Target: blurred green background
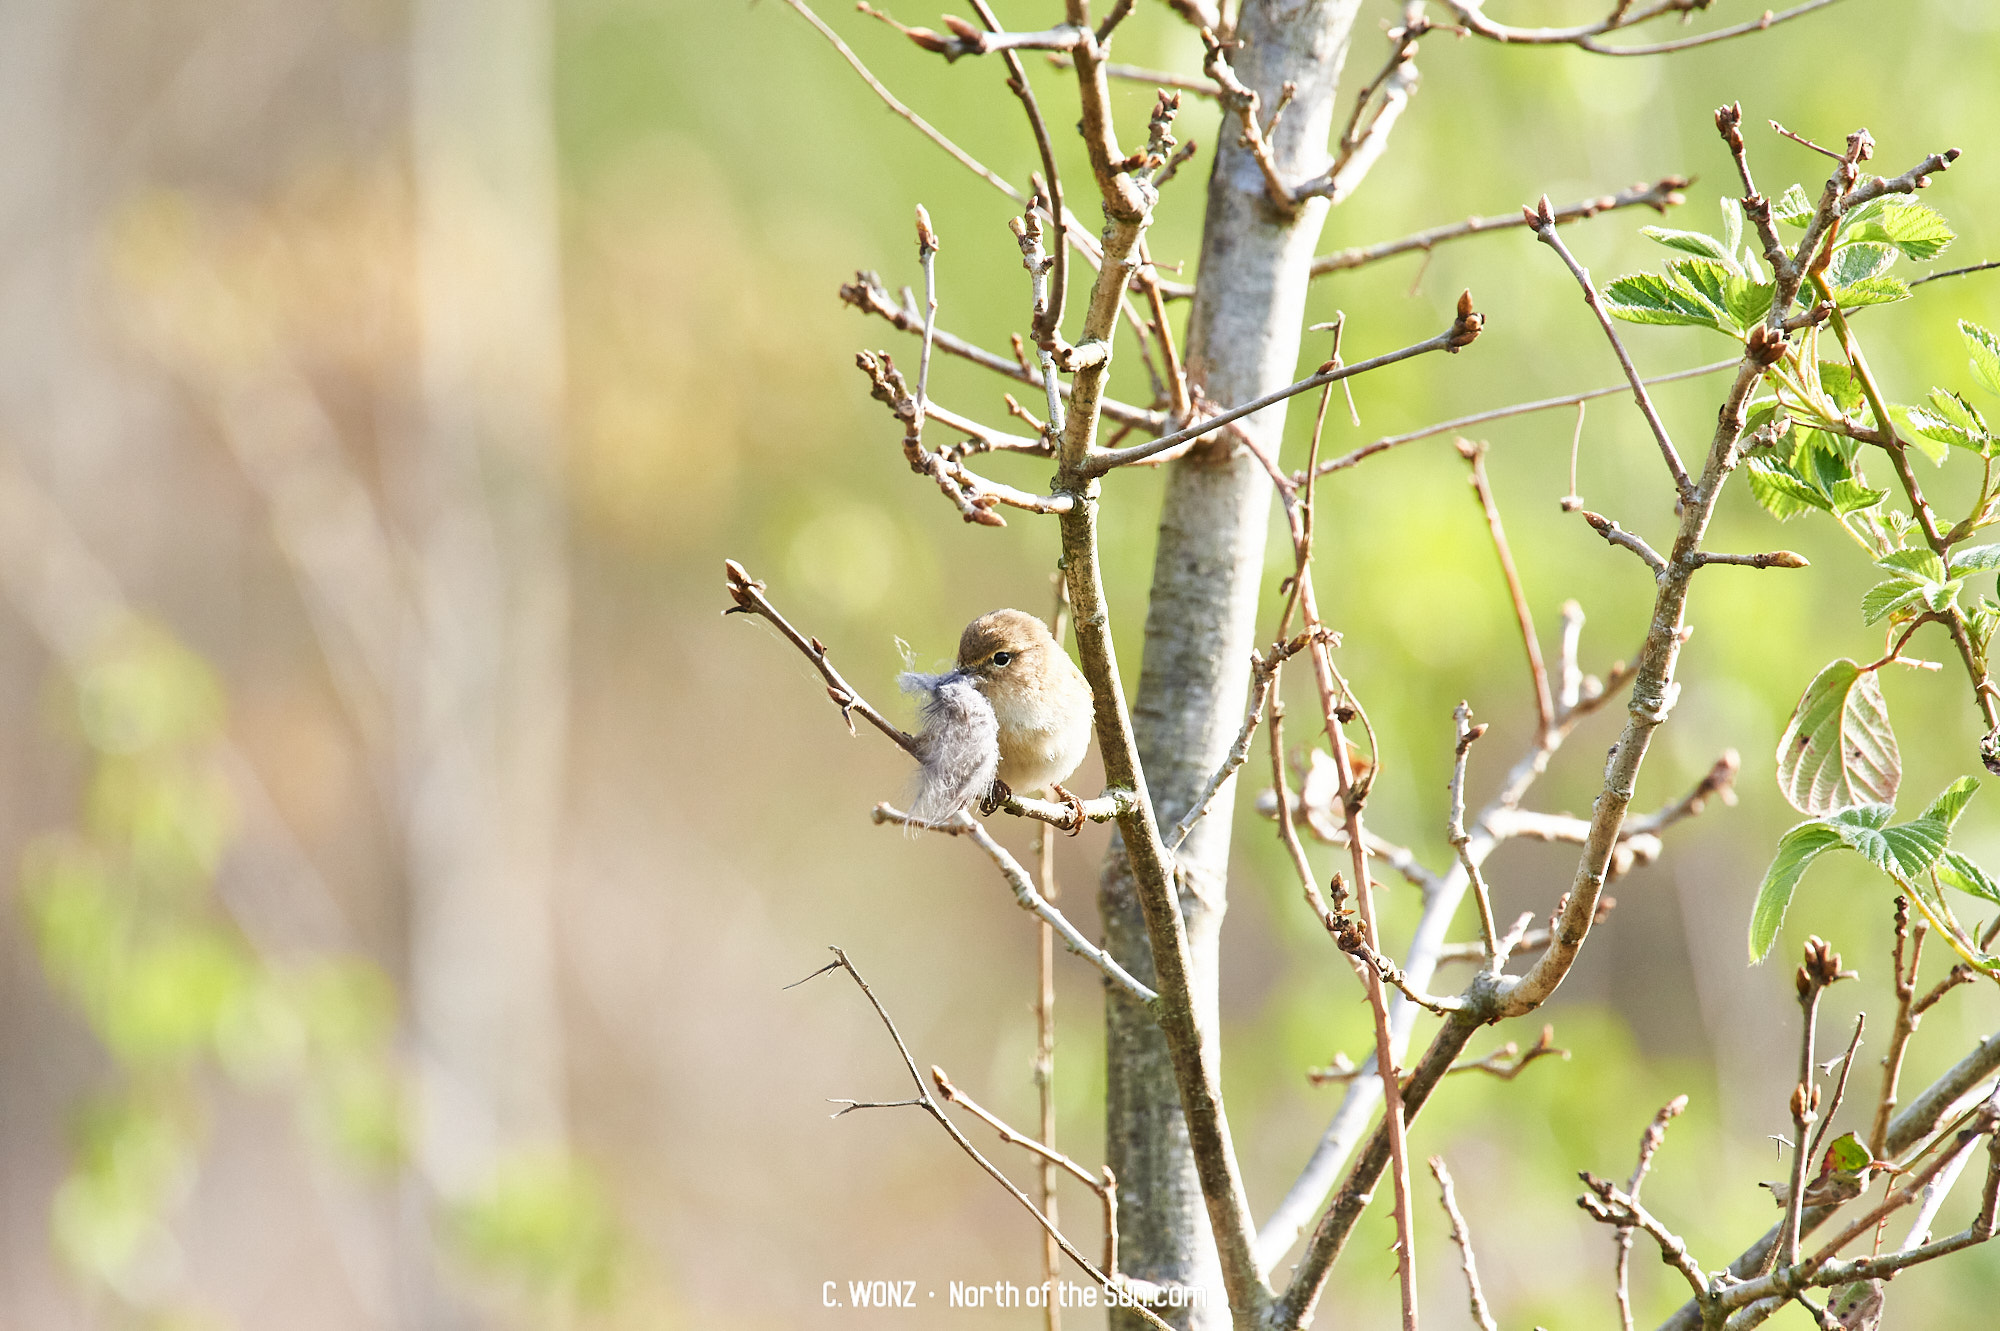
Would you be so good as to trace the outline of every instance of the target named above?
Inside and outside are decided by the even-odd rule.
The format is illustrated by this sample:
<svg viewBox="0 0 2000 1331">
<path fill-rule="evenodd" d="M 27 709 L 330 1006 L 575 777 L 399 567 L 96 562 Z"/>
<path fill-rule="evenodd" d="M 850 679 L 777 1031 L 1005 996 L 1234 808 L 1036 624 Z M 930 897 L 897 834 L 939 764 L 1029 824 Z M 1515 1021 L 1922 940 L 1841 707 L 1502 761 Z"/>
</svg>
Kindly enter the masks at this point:
<svg viewBox="0 0 2000 1331">
<path fill-rule="evenodd" d="M 408 86 L 413 8 L 388 0 L 204 0 L 203 4 L 25 6 L 0 13 L 13 139 L 3 150 L 0 429 L 12 485 L 0 620 L 1 834 L 13 875 L 0 962 L 0 1326 L 881 1325 L 894 1315 L 822 1307 L 824 1281 L 915 1280 L 919 1291 L 1037 1276 L 1040 1242 L 1025 1215 L 916 1113 L 829 1115 L 828 1097 L 900 1099 L 904 1074 L 865 1002 L 838 979 L 782 990 L 845 946 L 926 1063 L 1017 1124 L 1031 1124 L 1033 929 L 971 847 L 874 828 L 868 808 L 905 790 L 903 757 L 866 732 L 850 740 L 803 659 L 758 624 L 722 618 L 721 559 L 739 558 L 867 696 L 898 718 L 899 638 L 927 665 L 977 612 L 1049 605 L 1054 531 L 1024 514 L 1003 531 L 966 527 L 902 461 L 899 428 L 867 394 L 852 352 L 915 341 L 838 303 L 857 268 L 915 285 L 912 206 L 936 219 L 943 326 L 999 351 L 1027 316 L 1008 203 L 889 114 L 817 34 L 777 0 L 555 0 L 540 111 L 554 145 L 563 364 L 557 492 L 569 609 L 549 919 L 564 1131 L 460 1195 L 412 1179 L 412 878 L 406 811 L 316 634 L 319 615 L 228 432 L 227 391 L 281 366 L 304 381 L 337 449 L 398 532 L 390 475 L 419 391 Z M 1644 772 L 1638 807 L 1677 799 L 1727 747 L 1741 752 L 1740 800 L 1670 834 L 1666 858 L 1614 887 L 1619 904 L 1546 1014 L 1570 1060 L 1450 1084 L 1413 1138 L 1451 1162 L 1501 1324 L 1563 1331 L 1610 1322 L 1611 1237 L 1574 1207 L 1577 1169 L 1623 1176 L 1651 1113 L 1689 1094 L 1647 1188 L 1654 1209 L 1717 1265 L 1768 1225 L 1797 1038 L 1788 962 L 1808 932 L 1830 937 L 1864 978 L 1827 999 L 1827 1043 L 1867 1009 L 1866 1073 L 1888 1033 L 1888 890 L 1855 859 L 1814 868 L 1769 965 L 1747 968 L 1742 941 L 1756 882 L 1791 814 L 1772 783 L 1772 747 L 1801 688 L 1828 659 L 1881 654 L 1856 607 L 1872 570 L 1830 523 L 1776 524 L 1735 486 L 1715 523 L 1715 549 L 1800 549 L 1809 571 L 1713 570 L 1697 584 L 1680 704 Z M 1824 160 L 1763 130 L 1767 117 L 1828 144 L 1867 125 L 1886 173 L 1951 144 L 1966 154 L 1925 196 L 1960 232 L 1939 269 L 1999 257 L 2000 10 L 1980 0 L 1850 0 L 1764 35 L 1663 58 L 1620 60 L 1432 36 L 1390 153 L 1326 227 L 1324 250 L 1680 173 L 1696 179 L 1669 225 L 1713 230 L 1734 175 L 1709 115 L 1740 99 L 1764 191 L 1825 178 Z M 1452 707 L 1463 697 L 1495 727 L 1473 756 L 1477 798 L 1525 743 L 1531 695 L 1484 524 L 1447 435 L 1378 457 L 1321 488 L 1320 593 L 1388 753 L 1372 825 L 1441 866 Z M 1310 317 L 1345 311 L 1350 359 L 1432 335 L 1468 287 L 1489 322 L 1475 347 L 1356 380 L 1360 430 L 1331 413 L 1328 451 L 1496 405 L 1614 383 L 1618 368 L 1555 259 L 1518 229 L 1320 280 Z M 1287 1186 L 1338 1101 L 1303 1071 L 1366 1050 L 1367 1017 L 1347 967 L 1304 911 L 1270 829 L 1242 812 L 1224 960 L 1225 1083 L 1259 1215 Z M 1494 423 L 1488 465 L 1547 650 L 1565 599 L 1585 606 L 1584 661 L 1599 672 L 1638 646 L 1650 597 L 1641 567 L 1562 512 L 1573 412 Z M 928 58 L 883 26 L 831 5 L 823 14 L 896 93 L 999 173 L 1023 181 L 1035 157 L 997 65 Z M 1893 396 L 1968 385 L 1955 319 L 2000 326 L 2000 275 L 1937 282 L 1856 324 Z M 1636 412 L 1614 396 L 1586 414 L 1576 489 L 1627 527 L 1664 541 L 1672 515 L 1656 452 Z M 1886 678 L 1913 806 L 1976 765 L 1977 718 L 1951 670 Z M 1058 956 L 1061 1141 L 1086 1163 L 1101 1151 L 1098 986 L 1082 962 Z M 1136 680 L 1161 477 L 1139 470 L 1107 482 L 1108 578 L 1125 678 Z M 1975 1325 L 2000 1292 L 2000 1262 L 1983 1250 L 1900 1278 L 1890 1312 L 1900 1325 Z M 37 584 L 69 542 L 90 554 L 134 616 L 70 651 Z M 1396 1302 L 1387 1222 L 1373 1216 L 1335 1274 L 1318 1325 L 1382 1325 Z M 246 906 L 274 869 L 273 824 L 345 923 L 269 943 Z M 1161 265 L 1193 261 L 1216 112 L 1190 99 L 1179 131 L 1204 147 L 1164 197 L 1150 243 Z M 1953 994 L 1924 1021 L 1904 1082 L 1914 1089 L 1992 1029 L 2000 1004 L 1985 985 Z M 1569 880 L 1568 852 L 1521 843 L 1488 866 L 1502 915 L 1549 908 Z M 1118 36 L 1119 60 L 1195 73 L 1200 43 L 1159 3 L 1144 3 Z M 1661 261 L 1628 210 L 1565 231 L 1599 282 Z M 1426 1196 L 1417 1213 L 1427 1323 L 1469 1325 L 1441 1215 Z M 1581 729 L 1529 804 L 1586 811 L 1615 720 Z M 1641 327 L 1626 342 L 1649 374 L 1722 358 L 1716 335 Z M 1059 847 L 1067 910 L 1090 933 L 1101 828 Z M 1004 384 L 941 358 L 933 395 L 998 425 Z M 1685 453 L 1709 430 L 1716 380 L 1658 390 Z M 1634 1277 L 1642 1320 L 1679 1303 L 1679 1280 L 1642 1253 Z M 1983 796 L 1960 825 L 1969 852 L 2000 862 L 2000 810 Z M 1367 6 L 1348 82 L 1378 68 L 1391 4 Z M 1581 22 L 1594 8 L 1553 1 L 1495 6 L 1508 23 Z M 1063 74 L 1028 61 L 1052 126 L 1073 118 Z M 275 825 L 224 789 L 238 760 L 259 776 Z M 1046 463 L 987 459 L 992 476 L 1035 489 Z M 1087 1252 L 1094 1208 L 1080 1191 L 1063 1202 Z M 1153 94 L 1118 88 L 1129 142 Z M 1056 7 L 1012 0 L 1002 19 L 1042 27 Z M 1401 888 L 1385 906 L 1391 940 L 1417 913 Z M 953 1313 L 967 1325 L 1022 1325 L 1030 1313 Z"/>
</svg>

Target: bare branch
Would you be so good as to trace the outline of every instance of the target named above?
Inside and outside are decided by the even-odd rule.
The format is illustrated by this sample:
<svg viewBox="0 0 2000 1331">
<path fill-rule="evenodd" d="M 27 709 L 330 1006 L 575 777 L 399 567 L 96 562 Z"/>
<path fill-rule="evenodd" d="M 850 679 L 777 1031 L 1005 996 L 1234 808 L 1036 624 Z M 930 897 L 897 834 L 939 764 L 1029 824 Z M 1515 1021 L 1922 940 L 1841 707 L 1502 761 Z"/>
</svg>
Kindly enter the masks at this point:
<svg viewBox="0 0 2000 1331">
<path fill-rule="evenodd" d="M 848 1109 L 872 1107 L 920 1107 L 933 1118 L 971 1159 L 1024 1207 L 1077 1266 L 1104 1288 L 1135 1288 L 1135 1282 L 1128 1282 L 1114 1272 L 1100 1269 L 1083 1256 L 1026 1194 L 1009 1180 L 1003 1172 L 972 1145 L 931 1094 L 895 1024 L 844 951 L 837 946 L 830 948 L 837 960 L 835 967 L 826 967 L 814 975 L 836 968 L 845 970 L 863 992 L 890 1035 L 916 1088 L 917 1096 L 912 1100 L 892 1102 L 844 1102 Z M 1173 1331 L 1169 1325 L 1136 1299 L 1132 1311 L 1163 1331 Z"/>
<path fill-rule="evenodd" d="M 1101 476 L 1112 469 L 1148 458 L 1211 432 L 1231 422 L 1299 394 L 1423 354 L 1438 351 L 1455 352 L 1476 339 L 1484 318 L 1472 309 L 1468 292 L 1460 298 L 1458 317 L 1450 330 L 1396 351 L 1352 364 L 1329 368 L 1290 385 L 1148 443 L 1120 449 L 1099 450 L 1088 455 L 1082 466 L 1086 476 Z"/>
<path fill-rule="evenodd" d="M 1638 373 L 1616 332 L 1587 272 L 1575 259 L 1556 232 L 1553 209 L 1544 195 L 1535 208 L 1523 210 L 1523 215 L 1540 240 L 1556 251 L 1580 285 L 1587 303 L 1596 316 L 1626 375 L 1641 411 L 1652 430 L 1680 497 L 1685 500 L 1691 492 L 1693 484 L 1665 426 L 1646 391 L 1645 382 Z"/>
<path fill-rule="evenodd" d="M 1309 273 L 1314 277 L 1355 268 L 1414 251 L 1429 253 L 1436 245 L 1467 237 L 1530 225 L 1519 212 L 1503 215 L 1470 217 L 1463 221 L 1434 227 L 1401 238 L 1368 246 L 1351 248 L 1315 257 Z M 1648 207 L 1661 213 L 1686 201 L 1683 192 L 1691 182 L 1684 176 L 1669 175 L 1650 185 L 1641 182 L 1619 192 L 1573 203 L 1553 210 L 1556 224 L 1588 219 L 1604 212 L 1635 206 Z"/>
<path fill-rule="evenodd" d="M 1676 1097 L 1656 1113 L 1642 1137 L 1637 1163 L 1625 1189 L 1635 1204 L 1654 1155 L 1663 1143 L 1668 1124 L 1687 1108 L 1688 1098 L 1685 1094 Z M 1629 1264 L 1633 1226 L 1620 1226 L 1617 1232 L 1616 1291 L 1622 1331 L 1633 1331 L 1629 1287 Z"/>
<path fill-rule="evenodd" d="M 1468 1287 L 1470 1309 L 1473 1317 L 1483 1331 L 1498 1331 L 1497 1325 L 1488 1309 L 1478 1275 L 1468 1226 L 1456 1203 L 1452 1178 L 1442 1156 L 1429 1157 L 1428 1164 L 1440 1187 L 1441 1203 L 1449 1219 L 1452 1237 L 1462 1253 L 1462 1264 Z"/>
<path fill-rule="evenodd" d="M 1411 442 L 1456 432 L 1491 421 L 1574 405 L 1586 401 L 1630 391 L 1629 383 L 1612 386 L 1489 410 L 1455 418 L 1400 435 L 1384 437 L 1344 455 L 1318 464 L 1315 474 L 1323 475 L 1351 468 L 1375 455 Z M 1732 359 L 1645 379 L 1645 384 L 1654 385 L 1707 375 L 1737 366 L 1741 358 Z M 1302 483 L 1304 477 L 1295 477 L 1295 481 Z"/>
<path fill-rule="evenodd" d="M 1475 444 L 1462 439 L 1457 442 L 1458 453 L 1469 463 L 1471 483 L 1485 518 L 1502 571 L 1527 656 L 1540 727 L 1545 731 L 1555 724 L 1555 705 L 1532 616 L 1505 534 L 1504 527 L 1484 469 L 1485 443 Z"/>
<path fill-rule="evenodd" d="M 1159 996 L 1128 973 L 1110 954 L 1087 940 L 1054 905 L 1040 894 L 1027 870 L 964 809 L 943 823 L 924 822 L 885 803 L 878 803 L 872 812 L 872 821 L 951 835 L 969 837 L 996 864 L 1020 906 L 1052 927 L 1062 938 L 1066 947 L 1098 968 L 1112 982 L 1143 1004 L 1152 1004 Z"/>
<path fill-rule="evenodd" d="M 1667 14 L 1688 14 L 1707 7 L 1711 0 L 1664 0 L 1634 12 L 1628 3 L 1616 5 L 1610 17 L 1596 23 L 1566 28 L 1520 28 L 1495 23 L 1485 17 L 1481 0 L 1443 0 L 1470 33 L 1501 43 L 1528 45 L 1571 45 L 1604 56 L 1643 56 L 1676 52 L 1762 31 L 1832 4 L 1837 0 L 1810 0 L 1782 12 L 1765 11 L 1760 18 L 1687 38 L 1633 46 L 1608 46 L 1595 39 L 1605 34 L 1632 27 Z"/>
<path fill-rule="evenodd" d="M 1470 705 L 1462 700 L 1454 712 L 1456 735 L 1454 772 L 1450 782 L 1447 838 L 1457 854 L 1474 895 L 1490 967 L 1496 975 L 1504 962 L 1487 889 L 1469 849 L 1470 837 L 1464 826 L 1465 803 L 1464 795 L 1467 761 L 1470 747 L 1486 730 L 1485 724 L 1473 725 Z M 1546 698 L 1545 680 L 1541 693 Z M 1550 724 L 1545 717 L 1544 730 Z"/>
<path fill-rule="evenodd" d="M 1581 510 L 1586 522 L 1610 543 L 1628 549 L 1641 558 L 1657 578 L 1665 574 L 1667 570 L 1667 562 L 1642 538 L 1621 528 L 1614 520 L 1588 510 Z"/>
<path fill-rule="evenodd" d="M 1283 662 L 1306 648 L 1311 635 L 1303 633 L 1286 642 L 1276 643 L 1263 653 L 1253 653 L 1250 698 L 1242 728 L 1220 767 L 1210 779 L 1199 798 L 1165 839 L 1170 851 L 1177 851 L 1197 822 L 1204 816 L 1218 791 L 1246 761 L 1255 731 L 1262 721 L 1278 669 Z M 1274 743 L 1274 752 L 1281 747 Z"/>
<path fill-rule="evenodd" d="M 862 698 L 832 666 L 826 648 L 817 640 L 801 633 L 781 615 L 764 595 L 764 583 L 754 579 L 735 560 L 725 560 L 726 586 L 735 604 L 726 614 L 745 613 L 757 615 L 772 623 L 819 671 L 827 683 L 829 697 L 841 711 L 850 731 L 854 734 L 853 715 L 858 713 L 911 756 L 921 762 L 921 751 L 916 738 L 892 724 Z"/>
</svg>

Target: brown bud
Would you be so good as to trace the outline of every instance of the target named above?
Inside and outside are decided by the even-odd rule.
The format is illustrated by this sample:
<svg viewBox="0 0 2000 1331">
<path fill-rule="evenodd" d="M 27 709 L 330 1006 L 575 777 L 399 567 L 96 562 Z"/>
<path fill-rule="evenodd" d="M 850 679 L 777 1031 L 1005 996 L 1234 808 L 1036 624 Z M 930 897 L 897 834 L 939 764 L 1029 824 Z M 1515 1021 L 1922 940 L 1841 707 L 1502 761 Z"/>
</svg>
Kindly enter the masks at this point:
<svg viewBox="0 0 2000 1331">
<path fill-rule="evenodd" d="M 928 28 L 914 27 L 905 30 L 905 35 L 921 48 L 933 53 L 944 54 L 951 50 L 951 42 Z"/>
<path fill-rule="evenodd" d="M 962 42 L 982 50 L 984 46 L 983 35 L 979 29 L 966 20 L 953 16 L 942 16 L 942 21 Z"/>
<path fill-rule="evenodd" d="M 922 204 L 918 204 L 915 209 L 916 223 L 920 258 L 937 252 L 941 247 L 927 211 Z"/>
</svg>

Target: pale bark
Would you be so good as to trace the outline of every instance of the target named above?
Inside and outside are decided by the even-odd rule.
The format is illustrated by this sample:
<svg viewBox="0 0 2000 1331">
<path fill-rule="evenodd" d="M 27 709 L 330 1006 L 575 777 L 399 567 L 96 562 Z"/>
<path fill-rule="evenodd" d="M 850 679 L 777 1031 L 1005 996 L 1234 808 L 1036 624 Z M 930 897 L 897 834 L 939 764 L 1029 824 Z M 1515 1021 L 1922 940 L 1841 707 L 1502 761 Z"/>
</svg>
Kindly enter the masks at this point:
<svg viewBox="0 0 2000 1331">
<path fill-rule="evenodd" d="M 1270 482 L 1253 458 L 1225 440 L 1205 444 L 1171 467 L 1162 517 L 1134 725 L 1159 823 L 1170 827 L 1197 801 L 1234 740 L 1246 694 L 1271 500 Z M 1226 134 L 1210 179 L 1198 288 L 1190 318 L 1188 364 L 1193 381 L 1218 407 L 1246 401 L 1291 382 L 1297 364 L 1311 262 L 1327 205 L 1312 199 L 1287 218 L 1272 207 L 1257 163 Z M 1207 1310 L 1170 1315 L 1192 1328 L 1228 1325 L 1217 1259 L 1165 1042 L 1148 1012 L 1113 992 L 1107 999 L 1107 1160 L 1120 1182 L 1121 1268 L 1137 1279 L 1207 1286 Z M 1246 6 L 1231 64 L 1269 108 L 1288 79 L 1299 89 L 1278 127 L 1273 156 L 1288 179 L 1306 180 L 1327 167 L 1338 77 L 1359 0 L 1268 0 Z M 1211 1048 L 1216 1040 L 1219 933 L 1225 906 L 1233 780 L 1180 849 L 1182 907 L 1189 939 L 1197 1015 Z M 1153 974 L 1148 935 L 1122 842 L 1114 840 L 1099 885 L 1109 950 L 1142 979 Z M 1286 416 L 1282 403 L 1243 420 L 1243 429 L 1275 452 Z M 1123 1314 L 1112 1325 L 1138 1325 Z"/>
<path fill-rule="evenodd" d="M 413 154 L 417 207 L 421 420 L 398 477 L 410 538 L 412 595 L 421 627 L 399 680 L 397 743 L 412 898 L 410 992 L 421 1079 L 420 1165 L 428 1181 L 448 1196 L 483 1184 L 506 1151 L 560 1145 L 565 1133 L 564 1081 L 550 908 L 564 760 L 567 602 L 557 449 L 562 357 L 554 149 L 550 116 L 550 30 L 545 0 L 420 0 L 412 35 Z"/>
</svg>

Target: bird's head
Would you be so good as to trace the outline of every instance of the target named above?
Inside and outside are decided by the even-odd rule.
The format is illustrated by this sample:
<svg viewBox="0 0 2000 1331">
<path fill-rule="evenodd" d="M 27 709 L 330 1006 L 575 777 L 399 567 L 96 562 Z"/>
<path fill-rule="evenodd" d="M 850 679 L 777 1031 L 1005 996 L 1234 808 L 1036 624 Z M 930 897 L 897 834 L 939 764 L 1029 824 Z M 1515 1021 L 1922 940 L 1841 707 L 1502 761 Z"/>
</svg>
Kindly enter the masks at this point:
<svg viewBox="0 0 2000 1331">
<path fill-rule="evenodd" d="M 1060 648 L 1041 619 L 1016 609 L 1000 609 L 972 621 L 962 633 L 957 660 L 957 672 L 972 680 L 987 697 L 1030 698 L 1049 686 L 1051 671 Z"/>
</svg>

